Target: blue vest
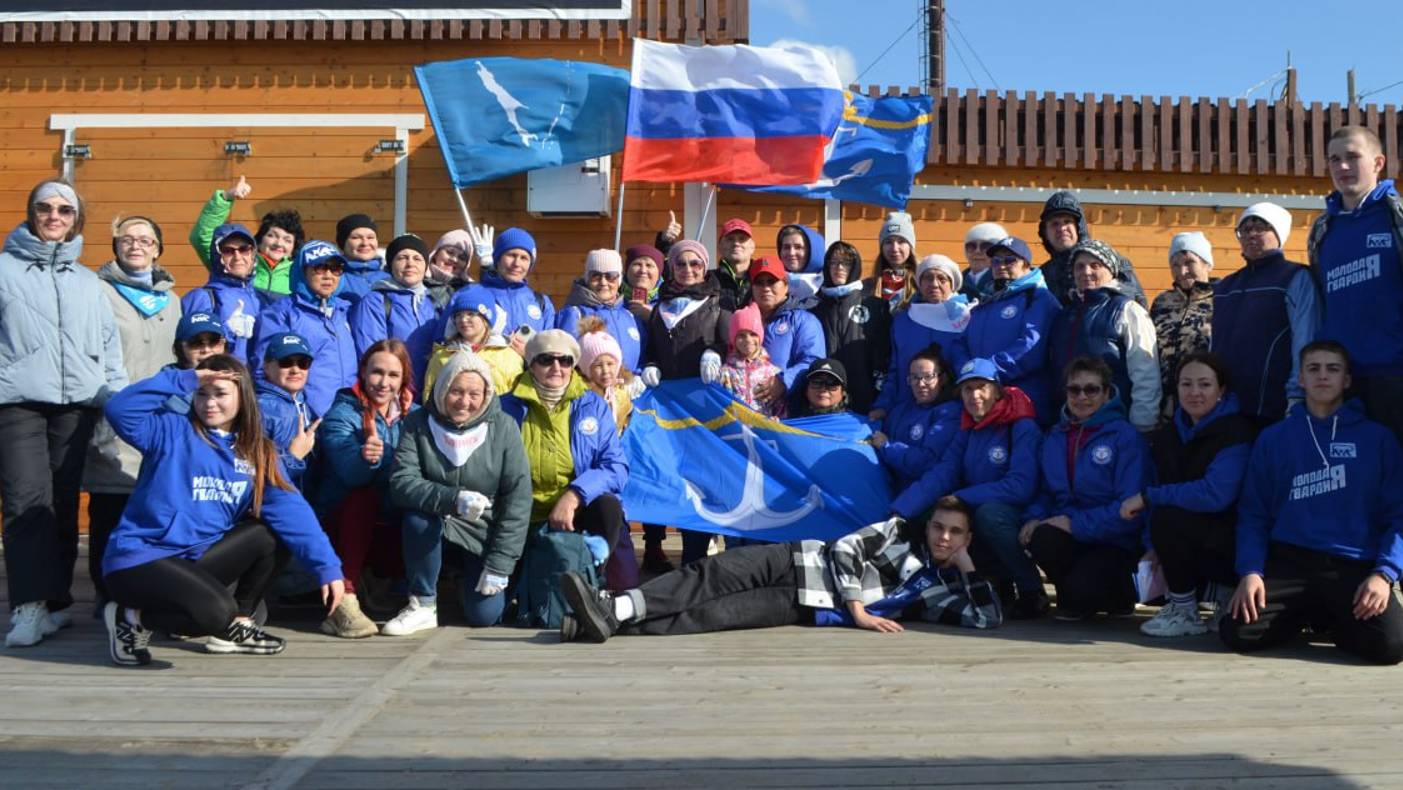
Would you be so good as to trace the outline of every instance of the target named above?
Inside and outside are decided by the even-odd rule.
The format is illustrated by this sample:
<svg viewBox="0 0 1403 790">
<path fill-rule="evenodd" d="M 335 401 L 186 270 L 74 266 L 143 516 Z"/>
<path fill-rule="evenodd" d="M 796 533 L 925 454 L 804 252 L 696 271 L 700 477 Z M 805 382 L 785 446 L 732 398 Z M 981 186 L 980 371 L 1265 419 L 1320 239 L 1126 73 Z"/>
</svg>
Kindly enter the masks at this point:
<svg viewBox="0 0 1403 790">
<path fill-rule="evenodd" d="M 1292 332 L 1286 301 L 1287 291 L 1293 279 L 1304 267 L 1285 259 L 1283 253 L 1277 252 L 1252 262 L 1219 282 L 1214 289 L 1212 323 L 1212 350 L 1222 359 L 1231 375 L 1233 392 L 1238 396 L 1241 414 L 1278 420 L 1286 411 L 1286 385 L 1292 369 Z"/>
</svg>

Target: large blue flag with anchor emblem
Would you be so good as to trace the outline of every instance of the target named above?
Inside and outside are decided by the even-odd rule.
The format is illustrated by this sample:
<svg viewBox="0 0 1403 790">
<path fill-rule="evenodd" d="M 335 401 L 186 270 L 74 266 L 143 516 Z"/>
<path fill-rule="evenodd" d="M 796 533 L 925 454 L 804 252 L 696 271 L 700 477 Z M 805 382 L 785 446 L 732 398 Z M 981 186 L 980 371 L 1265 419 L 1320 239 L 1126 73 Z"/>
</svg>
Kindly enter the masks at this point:
<svg viewBox="0 0 1403 790">
<path fill-rule="evenodd" d="M 806 418 L 786 423 L 763 417 L 717 386 L 701 386 L 695 379 L 662 383 L 639 398 L 622 442 L 631 468 L 623 499 L 628 519 L 771 541 L 807 539 L 831 540 L 888 516 L 891 498 L 887 476 L 871 447 L 860 440 L 869 432 L 859 419 L 849 414 Z"/>
</svg>

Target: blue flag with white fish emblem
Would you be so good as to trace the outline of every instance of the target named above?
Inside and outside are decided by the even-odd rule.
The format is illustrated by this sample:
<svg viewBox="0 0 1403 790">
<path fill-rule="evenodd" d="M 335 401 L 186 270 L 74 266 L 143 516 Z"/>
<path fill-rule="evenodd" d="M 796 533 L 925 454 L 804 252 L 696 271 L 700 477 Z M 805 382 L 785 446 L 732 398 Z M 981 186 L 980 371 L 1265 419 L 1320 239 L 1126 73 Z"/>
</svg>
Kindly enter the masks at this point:
<svg viewBox="0 0 1403 790">
<path fill-rule="evenodd" d="M 633 415 L 622 440 L 631 471 L 622 498 L 629 519 L 708 532 L 774 541 L 809 539 L 831 540 L 889 516 L 891 497 L 887 476 L 871 447 L 861 440 L 871 433 L 862 420 L 851 414 L 812 417 L 783 422 L 761 416 L 718 386 L 702 386 L 694 379 L 661 383 L 635 401 Z"/>
<path fill-rule="evenodd" d="M 579 162 L 622 150 L 630 87 L 629 71 L 587 62 L 496 57 L 432 63 L 414 67 L 415 75 L 454 186 L 463 187 L 530 170 Z"/>
<path fill-rule="evenodd" d="M 873 98 L 848 92 L 843 118 L 827 150 L 821 180 L 799 186 L 733 187 L 752 191 L 790 194 L 813 199 L 831 198 L 883 206 L 905 210 L 916 175 L 924 168 L 932 124 L 932 98 L 928 95 Z"/>
</svg>

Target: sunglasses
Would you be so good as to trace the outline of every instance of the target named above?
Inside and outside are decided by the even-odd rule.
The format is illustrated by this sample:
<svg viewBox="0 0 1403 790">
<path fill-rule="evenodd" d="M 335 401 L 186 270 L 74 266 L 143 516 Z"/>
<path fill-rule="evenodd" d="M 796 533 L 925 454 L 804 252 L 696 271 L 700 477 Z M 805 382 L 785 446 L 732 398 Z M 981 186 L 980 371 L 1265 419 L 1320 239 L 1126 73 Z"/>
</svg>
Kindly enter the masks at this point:
<svg viewBox="0 0 1403 790">
<path fill-rule="evenodd" d="M 312 362 L 310 358 L 300 355 L 294 355 L 277 361 L 279 369 L 290 369 L 296 367 L 304 371 L 310 369 Z"/>
<path fill-rule="evenodd" d="M 592 280 L 601 278 L 610 282 L 618 282 L 621 278 L 620 273 L 614 272 L 608 272 L 592 271 L 587 274 L 588 279 Z"/>
<path fill-rule="evenodd" d="M 1081 396 L 1092 397 L 1100 395 L 1106 389 L 1101 385 L 1087 385 L 1083 386 L 1073 385 L 1067 385 L 1065 388 L 1066 393 L 1072 397 L 1077 397 Z"/>
<path fill-rule="evenodd" d="M 706 269 L 706 263 L 700 260 L 688 260 L 678 259 L 674 265 L 675 266 L 684 267 L 690 269 Z"/>
<path fill-rule="evenodd" d="M 987 251 L 991 245 L 989 242 L 977 242 L 966 242 L 964 245 L 964 249 L 972 251 Z"/>
<path fill-rule="evenodd" d="M 246 244 L 238 245 L 221 246 L 219 250 L 220 256 L 229 256 L 238 255 L 243 256 L 250 255 L 254 249 L 253 245 Z"/>
<path fill-rule="evenodd" d="M 549 367 L 554 364 L 558 364 L 562 367 L 567 368 L 573 367 L 575 360 L 571 355 L 565 354 L 539 354 L 533 358 L 532 364 L 542 367 Z"/>
<path fill-rule="evenodd" d="M 992 264 L 1001 265 L 1012 265 L 1022 260 L 1014 255 L 997 255 L 989 257 Z"/>
<path fill-rule="evenodd" d="M 52 205 L 46 202 L 36 202 L 33 206 L 34 210 L 37 215 L 42 215 L 57 214 L 63 217 L 71 217 L 76 215 L 77 211 L 76 207 L 69 205 Z"/>
<path fill-rule="evenodd" d="M 309 271 L 320 273 L 325 273 L 342 274 L 344 271 L 344 266 L 339 263 L 330 263 L 326 264 L 319 264 L 306 267 Z"/>
<path fill-rule="evenodd" d="M 810 378 L 807 384 L 808 388 L 824 391 L 828 391 L 840 389 L 842 385 L 838 380 L 827 377 L 820 378 Z"/>
</svg>

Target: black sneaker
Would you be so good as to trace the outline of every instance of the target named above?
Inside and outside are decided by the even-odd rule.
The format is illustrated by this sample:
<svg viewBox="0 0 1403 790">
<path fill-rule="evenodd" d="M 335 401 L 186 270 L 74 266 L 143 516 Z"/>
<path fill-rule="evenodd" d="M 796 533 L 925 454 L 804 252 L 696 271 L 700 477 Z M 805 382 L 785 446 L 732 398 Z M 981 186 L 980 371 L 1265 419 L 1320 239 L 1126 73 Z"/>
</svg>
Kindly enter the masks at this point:
<svg viewBox="0 0 1403 790">
<path fill-rule="evenodd" d="M 250 620 L 239 619 L 232 622 L 223 638 L 210 637 L 205 646 L 207 652 L 219 654 L 243 654 L 270 655 L 282 652 L 287 645 L 284 639 L 267 633 Z"/>
<path fill-rule="evenodd" d="M 1042 590 L 1035 593 L 1024 593 L 1020 591 L 1015 601 L 1007 609 L 1007 617 L 1012 620 L 1029 620 L 1040 619 L 1048 612 L 1050 605 L 1048 596 Z"/>
<path fill-rule="evenodd" d="M 568 571 L 560 577 L 561 590 L 572 610 L 578 628 L 592 641 L 601 643 L 608 640 L 617 630 L 620 625 L 613 613 L 608 596 L 602 596 L 576 573 Z"/>
<path fill-rule="evenodd" d="M 1090 611 L 1063 606 L 1059 603 L 1053 614 L 1053 619 L 1058 621 L 1069 622 L 1083 621 L 1091 619 L 1094 613 Z"/>
<path fill-rule="evenodd" d="M 578 622 L 572 614 L 567 613 L 562 616 L 562 619 L 559 633 L 561 642 L 570 642 L 577 641 L 582 634 L 582 632 Z"/>
<path fill-rule="evenodd" d="M 115 602 L 109 602 L 104 606 L 103 617 L 109 636 L 109 650 L 111 659 L 115 664 L 123 666 L 140 666 L 150 664 L 152 659 L 148 648 L 151 632 L 143 627 L 130 625 L 122 615 L 121 607 Z"/>
</svg>

